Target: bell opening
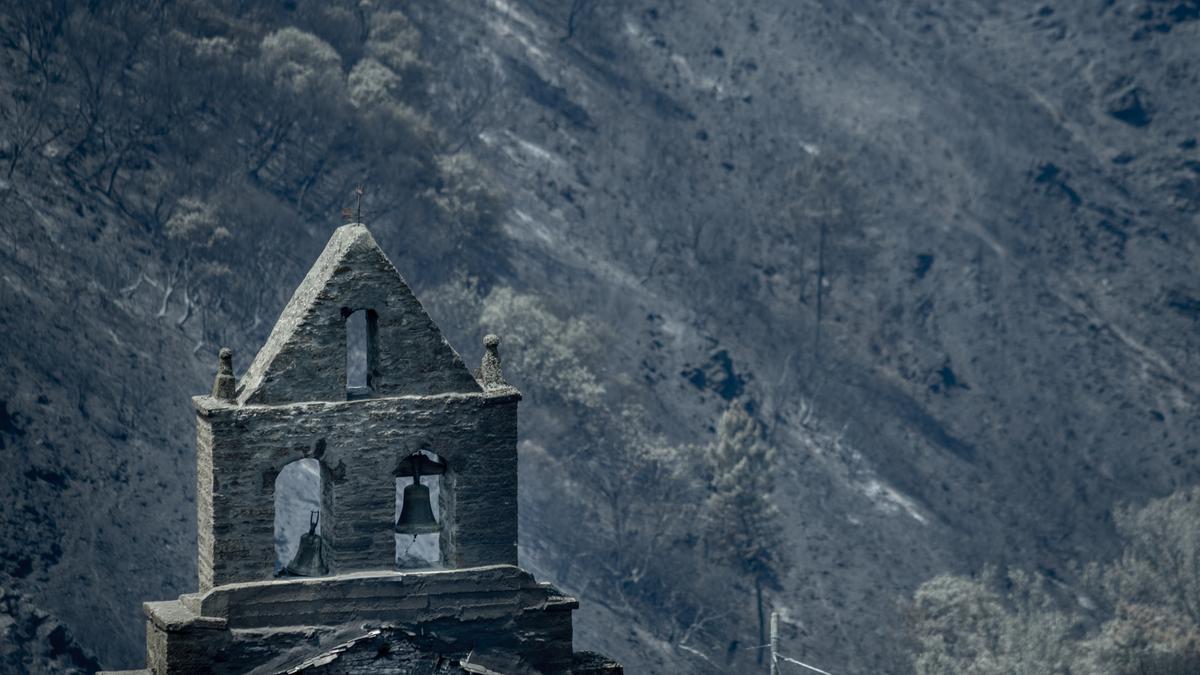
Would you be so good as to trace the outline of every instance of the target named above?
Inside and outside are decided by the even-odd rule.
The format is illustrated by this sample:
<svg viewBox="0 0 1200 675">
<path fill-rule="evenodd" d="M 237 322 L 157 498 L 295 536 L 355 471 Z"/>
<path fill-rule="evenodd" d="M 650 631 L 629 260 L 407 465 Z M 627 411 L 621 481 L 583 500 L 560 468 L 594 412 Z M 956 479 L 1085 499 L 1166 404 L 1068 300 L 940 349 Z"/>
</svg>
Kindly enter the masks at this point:
<svg viewBox="0 0 1200 675">
<path fill-rule="evenodd" d="M 396 566 L 400 569 L 419 569 L 440 566 L 440 533 L 442 528 L 440 499 L 442 484 L 442 474 L 433 472 L 445 467 L 441 459 L 431 452 L 423 450 L 413 454 L 402 462 L 396 480 L 395 520 Z M 418 475 L 412 475 L 414 466 Z"/>
<path fill-rule="evenodd" d="M 328 572 L 328 540 L 321 532 L 328 531 L 327 520 L 329 515 L 323 488 L 324 484 L 320 462 L 310 457 L 291 462 L 283 468 L 275 478 L 274 491 L 274 536 L 275 550 L 274 575 L 319 576 Z"/>
</svg>

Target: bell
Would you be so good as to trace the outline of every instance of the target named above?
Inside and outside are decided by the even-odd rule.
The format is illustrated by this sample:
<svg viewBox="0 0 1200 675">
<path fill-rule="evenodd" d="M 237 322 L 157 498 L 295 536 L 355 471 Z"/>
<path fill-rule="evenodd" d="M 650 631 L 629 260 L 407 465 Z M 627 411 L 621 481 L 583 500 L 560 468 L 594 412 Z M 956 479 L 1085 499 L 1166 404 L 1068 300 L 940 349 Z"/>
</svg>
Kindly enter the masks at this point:
<svg viewBox="0 0 1200 675">
<path fill-rule="evenodd" d="M 420 484 L 420 473 L 419 468 L 414 471 L 414 482 L 404 488 L 402 509 L 395 526 L 395 532 L 402 534 L 410 534 L 414 535 L 435 533 L 440 531 L 440 526 L 433 515 L 428 487 Z"/>
<path fill-rule="evenodd" d="M 302 536 L 297 553 L 290 563 L 283 569 L 283 574 L 293 576 L 322 576 L 329 574 L 329 568 L 327 560 L 326 543 L 324 537 L 316 533 L 316 529 L 320 514 L 318 510 L 310 513 L 310 531 Z"/>
</svg>

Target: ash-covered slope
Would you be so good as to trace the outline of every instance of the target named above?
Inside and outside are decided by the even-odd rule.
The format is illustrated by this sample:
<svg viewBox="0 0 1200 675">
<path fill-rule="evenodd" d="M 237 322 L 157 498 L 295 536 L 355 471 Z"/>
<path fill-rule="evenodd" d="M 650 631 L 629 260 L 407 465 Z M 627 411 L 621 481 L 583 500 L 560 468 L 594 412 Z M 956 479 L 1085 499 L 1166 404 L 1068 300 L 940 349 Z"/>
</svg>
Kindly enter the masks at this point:
<svg viewBox="0 0 1200 675">
<path fill-rule="evenodd" d="M 1200 27 L 1195 3 L 1095 6 L 1031 3 L 627 2 L 497 2 L 449 13 L 428 3 L 417 16 L 457 89 L 490 92 L 474 145 L 514 200 L 506 231 L 519 243 L 525 287 L 563 296 L 562 312 L 611 326 L 612 343 L 589 364 L 607 382 L 634 382 L 668 433 L 686 435 L 711 425 L 724 397 L 754 398 L 789 463 L 775 495 L 784 508 L 795 562 L 780 603 L 800 625 L 792 648 L 836 672 L 893 671 L 904 639 L 899 605 L 915 583 L 939 570 L 1014 563 L 1069 577 L 1069 564 L 1111 553 L 1110 505 L 1166 493 L 1196 480 L 1196 228 L 1200 202 L 1197 94 Z M 626 659 L 608 625 L 593 623 L 582 631 Z M 535 556 L 540 564 L 573 554 L 549 541 Z M 704 645 L 706 657 L 720 661 L 731 637 Z M 551 505 L 524 531 L 536 542 L 538 519 L 554 520 Z M 675 651 L 691 667 L 705 667 L 704 658 Z M 534 439 L 553 421 L 525 426 Z"/>
<path fill-rule="evenodd" d="M 493 229 L 437 214 L 460 194 L 442 190 L 443 168 L 386 166 L 369 151 L 376 136 L 310 131 L 374 123 L 365 115 L 335 122 L 336 107 L 311 109 L 262 166 L 244 137 L 264 121 L 216 96 L 172 122 L 179 125 L 113 174 L 139 197 L 114 198 L 113 182 L 56 140 L 23 159 L 3 185 L 3 453 L 12 470 L 0 477 L 3 585 L 52 615 L 91 654 L 108 668 L 137 663 L 141 650 L 140 602 L 194 589 L 193 461 L 188 396 L 208 388 L 217 342 L 232 344 L 242 369 L 322 243 L 348 187 L 365 175 L 380 207 L 370 227 L 465 359 L 474 361 L 482 333 L 501 332 L 508 377 L 522 389 L 522 562 L 582 598 L 579 643 L 623 659 L 631 672 L 719 672 L 752 667 L 758 633 L 747 583 L 713 563 L 718 582 L 703 588 L 654 572 L 654 561 L 693 550 L 687 538 L 654 540 L 668 481 L 605 462 L 608 448 L 668 448 L 672 471 L 685 473 L 731 399 L 747 400 L 784 457 L 774 493 L 792 560 L 769 604 L 786 612 L 789 652 L 837 673 L 905 670 L 903 601 L 933 573 L 1015 562 L 1069 579 L 1071 564 L 1112 554 L 1111 505 L 1167 493 L 1198 478 L 1195 402 L 1200 132 L 1200 8 L 1191 2 L 1099 7 L 1065 3 L 960 3 L 630 2 L 405 2 L 427 70 L 403 78 L 408 104 L 429 118 L 434 155 L 477 158 L 501 208 Z M 208 303 L 166 291 L 181 266 L 153 203 L 234 194 L 219 211 L 236 239 L 219 252 L 192 247 L 233 270 L 207 287 Z M 372 53 L 358 33 L 289 9 L 245 16 L 212 2 L 212 11 L 182 27 L 212 53 L 215 37 L 231 36 L 235 58 L 253 61 L 269 32 L 294 24 L 334 46 L 344 81 Z M 218 159 L 187 142 L 229 143 Z"/>
</svg>

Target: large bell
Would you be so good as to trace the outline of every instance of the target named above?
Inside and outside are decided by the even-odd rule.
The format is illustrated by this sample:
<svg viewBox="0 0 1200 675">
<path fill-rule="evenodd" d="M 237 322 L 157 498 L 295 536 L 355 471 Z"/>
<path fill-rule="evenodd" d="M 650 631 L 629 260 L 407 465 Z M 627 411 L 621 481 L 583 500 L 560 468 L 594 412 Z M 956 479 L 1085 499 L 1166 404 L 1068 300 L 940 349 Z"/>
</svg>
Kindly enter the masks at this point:
<svg viewBox="0 0 1200 675">
<path fill-rule="evenodd" d="M 420 484 L 420 473 L 418 469 L 414 474 L 414 482 L 404 488 L 401 512 L 395 526 L 395 533 L 416 535 L 440 532 L 440 527 L 433 514 L 431 505 L 429 487 Z"/>
<path fill-rule="evenodd" d="M 324 537 L 316 533 L 316 529 L 320 514 L 317 510 L 310 513 L 310 531 L 302 536 L 297 553 L 290 563 L 283 569 L 283 574 L 293 576 L 322 576 L 330 573 L 327 558 L 326 543 Z"/>
</svg>

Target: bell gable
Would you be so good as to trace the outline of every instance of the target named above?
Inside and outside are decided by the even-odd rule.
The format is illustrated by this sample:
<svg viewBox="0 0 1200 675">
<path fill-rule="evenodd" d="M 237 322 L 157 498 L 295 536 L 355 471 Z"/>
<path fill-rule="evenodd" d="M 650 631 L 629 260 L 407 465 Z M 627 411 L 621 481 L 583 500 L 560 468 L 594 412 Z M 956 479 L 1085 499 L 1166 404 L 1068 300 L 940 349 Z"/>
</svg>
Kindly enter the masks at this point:
<svg viewBox="0 0 1200 675">
<path fill-rule="evenodd" d="M 365 311 L 367 319 L 367 396 L 384 396 L 479 392 L 480 387 L 459 356 L 446 340 L 364 225 L 352 224 L 339 227 L 284 309 L 271 334 L 240 381 L 237 397 L 238 404 L 277 404 L 307 401 L 339 401 L 347 398 L 346 340 L 347 318 L 356 311 Z"/>
</svg>

